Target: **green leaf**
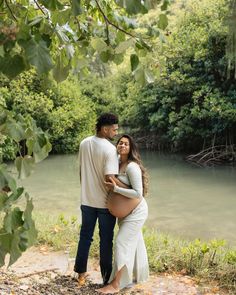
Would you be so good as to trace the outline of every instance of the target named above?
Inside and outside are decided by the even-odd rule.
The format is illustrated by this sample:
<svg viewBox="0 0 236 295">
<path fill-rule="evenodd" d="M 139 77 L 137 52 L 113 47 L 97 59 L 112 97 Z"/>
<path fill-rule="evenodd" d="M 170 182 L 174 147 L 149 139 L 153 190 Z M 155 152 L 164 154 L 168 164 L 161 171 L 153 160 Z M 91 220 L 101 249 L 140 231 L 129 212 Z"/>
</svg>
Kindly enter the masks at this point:
<svg viewBox="0 0 236 295">
<path fill-rule="evenodd" d="M 125 33 L 124 33 L 120 31 L 118 31 L 116 35 L 115 41 L 118 43 L 119 43 L 126 40 L 126 36 Z"/>
<path fill-rule="evenodd" d="M 148 84 L 151 83 L 153 83 L 155 79 L 154 80 L 154 76 L 150 70 L 146 69 L 145 70 L 145 79 Z"/>
<path fill-rule="evenodd" d="M 82 13 L 81 2 L 81 0 L 72 0 L 72 11 L 74 16 L 76 16 Z"/>
<path fill-rule="evenodd" d="M 10 252 L 11 243 L 12 239 L 12 235 L 7 233 L 1 229 L 0 234 L 0 266 L 3 266 L 5 263 L 5 258 L 6 254 Z"/>
<path fill-rule="evenodd" d="M 32 212 L 33 208 L 32 199 L 30 199 L 28 193 L 25 194 L 27 202 L 26 204 L 26 208 L 23 213 L 19 208 L 15 208 L 12 212 L 8 213 L 8 214 L 4 221 L 5 226 L 8 232 L 2 228 L 0 231 L 0 266 L 4 265 L 6 253 L 10 253 L 10 261 L 8 266 L 12 265 L 21 255 L 23 250 L 24 251 L 29 247 L 33 245 L 35 241 L 37 236 L 37 232 L 35 226 L 35 224 L 32 218 Z"/>
<path fill-rule="evenodd" d="M 25 50 L 25 54 L 28 61 L 28 62 L 36 67 L 39 74 L 41 74 L 49 71 L 53 66 L 53 64 L 49 53 L 49 49 L 47 48 L 46 43 L 45 41 L 41 40 L 37 43 L 34 38 L 26 42 L 21 42 L 21 43 Z"/>
<path fill-rule="evenodd" d="M 51 145 L 49 142 L 44 146 L 42 147 L 40 151 L 36 152 L 34 152 L 34 157 L 35 163 L 38 163 L 45 159 L 48 155 L 49 151 L 51 151 L 52 146 Z"/>
<path fill-rule="evenodd" d="M 1 44 L 0 49 L 0 57 L 4 57 L 4 48 Z"/>
<path fill-rule="evenodd" d="M 27 203 L 26 208 L 24 212 L 24 222 L 23 227 L 25 230 L 24 234 L 21 234 L 21 237 L 25 239 L 27 239 L 28 247 L 33 245 L 37 237 L 37 231 L 35 227 L 35 223 L 33 219 L 32 218 L 32 211 L 34 207 L 33 204 L 32 199 L 30 199 L 28 194 L 26 192 L 25 196 L 26 194 Z"/>
<path fill-rule="evenodd" d="M 134 75 L 135 79 L 137 82 L 138 83 L 142 86 L 144 86 L 146 82 L 144 69 L 142 68 L 144 67 L 140 66 L 134 71 Z"/>
<path fill-rule="evenodd" d="M 50 143 L 46 134 L 41 131 L 38 131 L 38 132 L 34 137 L 27 139 L 26 144 L 28 150 L 28 154 L 31 155 L 33 154 L 35 162 L 36 163 L 40 162 L 41 161 L 47 157 L 49 152 L 51 151 L 52 147 Z"/>
<path fill-rule="evenodd" d="M 2 210 L 5 206 L 5 204 L 8 198 L 8 196 L 6 192 L 0 191 L 0 210 Z"/>
<path fill-rule="evenodd" d="M 49 141 L 47 137 L 43 134 L 39 135 L 41 136 L 37 136 L 37 140 L 34 145 L 33 150 L 33 155 L 35 163 L 37 163 L 43 160 L 47 157 L 49 152 L 51 151 L 52 147 L 52 146 Z"/>
<path fill-rule="evenodd" d="M 41 1 L 44 6 L 50 10 L 53 10 L 51 11 L 59 9 L 60 10 L 64 8 L 64 6 L 57 0 L 41 0 Z"/>
<path fill-rule="evenodd" d="M 9 136 L 17 142 L 21 141 L 21 140 L 25 139 L 25 133 L 24 129 L 21 124 L 13 120 L 7 122 L 6 127 L 6 132 L 8 136 Z"/>
<path fill-rule="evenodd" d="M 158 27 L 163 30 L 167 28 L 166 27 L 168 26 L 168 19 L 166 14 L 160 14 L 159 17 L 158 23 Z"/>
<path fill-rule="evenodd" d="M 91 43 L 91 45 L 94 49 L 95 50 L 99 53 L 106 51 L 108 48 L 107 44 L 101 39 L 97 37 L 96 38 L 92 38 Z"/>
<path fill-rule="evenodd" d="M 140 50 L 147 49 L 149 51 L 153 50 L 152 49 L 152 47 L 146 42 L 139 38 L 139 39 L 136 40 L 135 47 Z"/>
<path fill-rule="evenodd" d="M 132 54 L 130 57 L 131 67 L 132 72 L 138 67 L 139 63 L 139 59 L 137 55 L 136 54 Z"/>
<path fill-rule="evenodd" d="M 69 18 L 70 20 L 71 12 L 71 8 L 67 8 L 69 9 L 60 10 L 62 11 L 56 10 L 51 12 L 51 14 L 52 22 L 61 26 L 68 22 Z"/>
<path fill-rule="evenodd" d="M 143 3 L 144 1 L 144 5 L 147 9 L 148 10 L 153 9 L 162 1 L 160 0 L 144 0 Z M 170 1 L 168 0 L 163 0 L 166 1 Z"/>
<path fill-rule="evenodd" d="M 0 242 L 0 267 L 4 266 L 5 262 L 5 257 L 7 253 L 6 251 L 2 249 L 1 244 Z"/>
<path fill-rule="evenodd" d="M 73 45 L 71 44 L 67 44 L 66 46 L 65 44 L 65 49 L 67 57 L 69 60 L 72 59 L 75 53 L 75 50 Z"/>
<path fill-rule="evenodd" d="M 164 0 L 162 5 L 161 8 L 162 11 L 167 10 L 168 6 L 169 6 L 170 2 L 169 0 Z"/>
<path fill-rule="evenodd" d="M 124 55 L 122 54 L 116 54 L 114 57 L 113 62 L 117 65 L 121 64 L 122 63 L 124 59 Z"/>
<path fill-rule="evenodd" d="M 24 190 L 24 188 L 23 187 L 19 187 L 18 189 L 9 196 L 7 201 L 5 205 L 7 206 L 5 207 L 10 206 L 20 198 Z"/>
<path fill-rule="evenodd" d="M 10 78 L 14 78 L 15 77 L 20 73 L 25 70 L 25 63 L 23 57 L 19 55 L 15 55 L 12 57 L 8 55 L 7 55 L 3 57 L 0 57 L 0 68 L 3 73 Z"/>
<path fill-rule="evenodd" d="M 124 53 L 128 48 L 133 46 L 135 41 L 134 42 L 133 38 L 129 38 L 129 39 L 120 43 L 119 44 L 115 49 L 115 53 L 117 54 Z"/>
<path fill-rule="evenodd" d="M 7 112 L 3 110 L 1 110 L 0 115 L 0 126 L 4 124 L 6 122 L 7 118 Z"/>
<path fill-rule="evenodd" d="M 15 161 L 15 164 L 17 168 L 19 174 L 18 175 L 19 178 L 22 179 L 23 179 L 29 176 L 32 172 L 34 168 L 35 161 L 34 160 L 31 156 L 27 155 L 24 157 L 17 157 Z"/>
<path fill-rule="evenodd" d="M 108 51 L 101 52 L 99 56 L 102 62 L 106 63 L 110 60 L 111 62 L 114 58 L 114 56 L 110 50 L 106 50 Z"/>
<path fill-rule="evenodd" d="M 44 18 L 44 16 L 37 16 L 31 20 L 28 24 L 29 26 L 33 26 L 40 23 Z"/>
<path fill-rule="evenodd" d="M 23 213 L 17 206 L 14 210 L 11 211 L 6 214 L 3 222 L 4 224 L 4 228 L 7 233 L 11 233 L 21 226 L 22 226 L 24 222 L 23 221 L 22 217 Z"/>
<path fill-rule="evenodd" d="M 66 66 L 64 66 L 61 60 L 61 58 L 58 58 L 56 65 L 53 70 L 53 76 L 57 83 L 59 83 L 63 81 L 68 77 L 70 68 L 71 68 L 70 64 L 69 64 Z"/>
<path fill-rule="evenodd" d="M 116 0 L 116 3 L 120 6 L 124 8 L 127 12 L 128 14 L 132 14 L 145 13 L 148 11 L 144 5 L 142 3 L 144 2 L 140 0 Z"/>
<path fill-rule="evenodd" d="M 58 23 L 55 28 L 55 31 L 57 34 L 62 43 L 68 43 L 70 39 L 69 38 L 66 34 L 65 31 L 66 33 L 66 31 L 63 26 L 59 26 Z"/>
<path fill-rule="evenodd" d="M 6 165 L 0 165 L 0 190 L 4 188 L 6 186 L 10 188 L 12 190 L 10 191 L 16 192 L 17 188 L 16 182 L 15 180 L 7 171 Z"/>
<path fill-rule="evenodd" d="M 9 267 L 11 265 L 15 262 L 16 262 L 18 258 L 22 255 L 22 252 L 19 247 L 20 237 L 18 231 L 16 233 L 15 231 L 11 238 L 11 246 L 9 254 L 10 254 L 10 260 L 8 266 Z"/>
</svg>

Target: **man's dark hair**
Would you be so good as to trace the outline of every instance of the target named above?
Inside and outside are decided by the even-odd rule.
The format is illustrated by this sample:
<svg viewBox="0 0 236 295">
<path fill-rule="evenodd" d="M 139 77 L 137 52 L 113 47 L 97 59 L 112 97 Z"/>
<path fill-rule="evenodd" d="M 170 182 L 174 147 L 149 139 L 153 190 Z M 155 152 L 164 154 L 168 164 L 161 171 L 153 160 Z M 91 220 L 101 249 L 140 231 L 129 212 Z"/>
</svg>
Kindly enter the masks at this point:
<svg viewBox="0 0 236 295">
<path fill-rule="evenodd" d="M 117 124 L 118 124 L 118 116 L 112 113 L 104 113 L 100 115 L 97 120 L 96 127 L 96 131 L 98 132 L 100 131 L 102 126 Z"/>
</svg>

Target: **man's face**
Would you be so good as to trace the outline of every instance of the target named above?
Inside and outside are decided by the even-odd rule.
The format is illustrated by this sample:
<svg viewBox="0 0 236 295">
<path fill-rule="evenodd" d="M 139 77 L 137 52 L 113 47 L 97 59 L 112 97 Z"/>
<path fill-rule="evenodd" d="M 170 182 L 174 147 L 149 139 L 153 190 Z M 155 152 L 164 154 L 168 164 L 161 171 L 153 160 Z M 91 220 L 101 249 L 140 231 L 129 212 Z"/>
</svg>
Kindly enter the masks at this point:
<svg viewBox="0 0 236 295">
<path fill-rule="evenodd" d="M 117 137 L 118 131 L 118 124 L 112 124 L 114 125 L 106 126 L 105 125 L 104 129 L 106 136 L 107 139 L 113 140 L 116 135 Z"/>
</svg>

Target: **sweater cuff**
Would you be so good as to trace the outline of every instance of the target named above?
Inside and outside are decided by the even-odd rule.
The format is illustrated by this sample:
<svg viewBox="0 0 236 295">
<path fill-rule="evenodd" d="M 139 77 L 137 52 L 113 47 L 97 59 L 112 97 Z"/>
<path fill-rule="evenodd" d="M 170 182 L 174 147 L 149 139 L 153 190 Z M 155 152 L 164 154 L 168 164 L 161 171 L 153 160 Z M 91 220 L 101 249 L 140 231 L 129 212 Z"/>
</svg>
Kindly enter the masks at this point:
<svg viewBox="0 0 236 295">
<path fill-rule="evenodd" d="M 119 188 L 117 185 L 115 185 L 113 191 L 114 192 L 118 192 Z"/>
</svg>

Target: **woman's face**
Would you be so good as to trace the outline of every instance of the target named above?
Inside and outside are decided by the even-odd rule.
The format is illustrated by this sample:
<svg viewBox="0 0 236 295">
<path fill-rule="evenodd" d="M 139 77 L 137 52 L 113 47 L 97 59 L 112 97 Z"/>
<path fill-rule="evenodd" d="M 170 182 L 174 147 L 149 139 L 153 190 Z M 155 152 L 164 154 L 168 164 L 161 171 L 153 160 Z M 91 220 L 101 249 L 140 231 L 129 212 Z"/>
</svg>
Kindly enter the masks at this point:
<svg viewBox="0 0 236 295">
<path fill-rule="evenodd" d="M 117 150 L 118 154 L 123 155 L 128 155 L 130 151 L 130 146 L 129 139 L 124 137 L 122 137 L 117 145 Z"/>
</svg>

